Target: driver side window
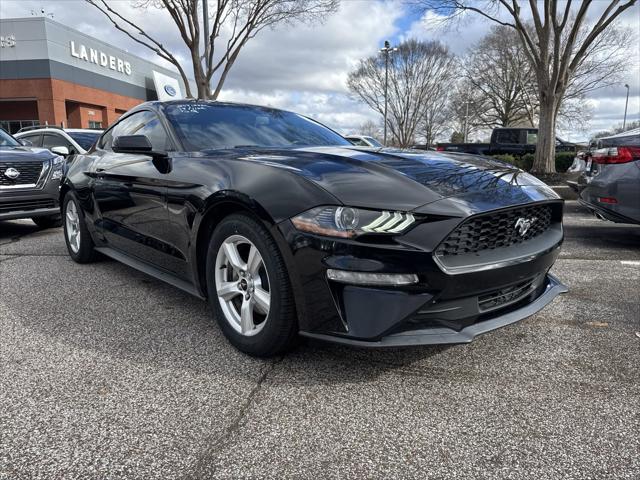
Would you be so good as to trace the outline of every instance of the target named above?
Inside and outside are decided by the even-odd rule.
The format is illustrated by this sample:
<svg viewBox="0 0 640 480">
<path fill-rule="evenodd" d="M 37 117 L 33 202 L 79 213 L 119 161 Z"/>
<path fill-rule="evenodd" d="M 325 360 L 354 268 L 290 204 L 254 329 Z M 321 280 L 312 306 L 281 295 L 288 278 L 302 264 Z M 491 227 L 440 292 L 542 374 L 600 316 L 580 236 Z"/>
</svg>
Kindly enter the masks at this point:
<svg viewBox="0 0 640 480">
<path fill-rule="evenodd" d="M 104 134 L 100 143 L 100 147 L 107 150 L 111 150 L 111 146 L 113 141 L 116 137 L 130 135 L 145 135 L 151 143 L 154 151 L 167 151 L 172 150 L 172 145 L 164 128 L 159 119 L 153 112 L 147 111 L 140 111 L 121 120 Z"/>
</svg>

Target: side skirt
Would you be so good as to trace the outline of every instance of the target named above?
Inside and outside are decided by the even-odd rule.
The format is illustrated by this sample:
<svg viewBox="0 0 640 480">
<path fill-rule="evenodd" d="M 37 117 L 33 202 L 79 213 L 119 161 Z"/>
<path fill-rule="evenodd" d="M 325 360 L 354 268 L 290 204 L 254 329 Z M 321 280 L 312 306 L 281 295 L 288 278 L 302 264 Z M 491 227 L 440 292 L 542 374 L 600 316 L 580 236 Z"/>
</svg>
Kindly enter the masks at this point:
<svg viewBox="0 0 640 480">
<path fill-rule="evenodd" d="M 95 250 L 104 255 L 155 278 L 182 290 L 202 300 L 207 299 L 198 291 L 194 285 L 181 279 L 166 271 L 153 266 L 119 251 L 108 247 L 96 247 Z"/>
</svg>

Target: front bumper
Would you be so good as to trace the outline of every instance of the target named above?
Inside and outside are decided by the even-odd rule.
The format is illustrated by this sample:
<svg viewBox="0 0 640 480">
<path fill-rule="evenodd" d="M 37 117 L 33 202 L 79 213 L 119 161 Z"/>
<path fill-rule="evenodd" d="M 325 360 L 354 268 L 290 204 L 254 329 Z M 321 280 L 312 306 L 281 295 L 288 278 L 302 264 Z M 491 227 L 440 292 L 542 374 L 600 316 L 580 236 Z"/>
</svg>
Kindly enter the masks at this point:
<svg viewBox="0 0 640 480">
<path fill-rule="evenodd" d="M 462 221 L 458 218 L 447 218 L 418 225 L 402 236 L 387 241 L 371 239 L 361 241 L 321 237 L 297 231 L 288 220 L 277 226 L 285 244 L 286 260 L 294 291 L 301 335 L 346 344 L 366 346 L 388 346 L 469 342 L 479 334 L 522 319 L 538 311 L 566 289 L 556 278 L 548 274 L 559 254 L 563 236 L 561 222 L 561 203 L 554 203 L 553 223 L 544 233 L 528 241 L 496 250 L 485 250 L 476 256 L 464 253 L 444 260 L 433 253 L 440 242 Z M 418 283 L 410 285 L 371 286 L 343 283 L 328 278 L 327 269 L 351 272 L 396 274 L 415 274 Z M 457 265 L 457 258 L 465 259 L 466 266 Z"/>
<path fill-rule="evenodd" d="M 376 348 L 427 345 L 470 343 L 477 336 L 524 319 L 538 312 L 552 301 L 557 295 L 568 292 L 568 288 L 564 285 L 554 276 L 548 273 L 545 277 L 545 285 L 543 291 L 535 300 L 520 307 L 502 314 L 479 321 L 459 330 L 443 327 L 432 327 L 413 330 L 407 330 L 385 336 L 377 340 L 363 340 L 341 336 L 321 334 L 309 332 L 299 332 L 305 337 L 353 346 Z"/>
<path fill-rule="evenodd" d="M 59 182 L 51 182 L 42 189 L 34 190 L 6 191 L 0 189 L 0 220 L 7 220 L 38 217 L 43 216 L 51 216 L 60 214 L 59 199 Z"/>
</svg>

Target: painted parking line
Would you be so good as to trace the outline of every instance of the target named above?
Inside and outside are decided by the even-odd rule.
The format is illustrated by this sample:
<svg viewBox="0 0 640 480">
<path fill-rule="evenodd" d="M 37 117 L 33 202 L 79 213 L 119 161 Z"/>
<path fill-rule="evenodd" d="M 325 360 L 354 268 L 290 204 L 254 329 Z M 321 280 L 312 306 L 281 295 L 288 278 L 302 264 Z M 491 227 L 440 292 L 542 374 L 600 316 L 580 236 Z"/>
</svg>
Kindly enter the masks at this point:
<svg viewBox="0 0 640 480">
<path fill-rule="evenodd" d="M 632 261 L 620 260 L 621 264 L 624 265 L 640 266 L 640 261 Z"/>
</svg>

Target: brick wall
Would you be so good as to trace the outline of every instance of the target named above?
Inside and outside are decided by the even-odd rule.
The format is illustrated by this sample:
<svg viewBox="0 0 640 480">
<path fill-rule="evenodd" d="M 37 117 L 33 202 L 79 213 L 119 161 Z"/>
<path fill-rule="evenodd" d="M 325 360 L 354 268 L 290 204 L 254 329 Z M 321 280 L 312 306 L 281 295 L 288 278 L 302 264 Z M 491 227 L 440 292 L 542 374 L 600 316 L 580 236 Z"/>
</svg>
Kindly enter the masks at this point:
<svg viewBox="0 0 640 480">
<path fill-rule="evenodd" d="M 68 128 L 88 128 L 90 120 L 102 122 L 102 126 L 106 127 L 114 121 L 124 112 L 143 102 L 144 100 L 120 95 L 56 79 L 39 79 L 0 80 L 0 99 L 4 100 L 29 99 L 35 99 L 37 106 L 37 117 L 29 119 L 37 119 L 42 123 L 60 125 L 63 121 Z M 18 114 L 17 104 L 30 102 L 0 102 L 0 113 L 2 120 L 7 115 L 13 119 L 12 114 Z M 89 115 L 90 111 L 94 111 L 94 115 Z"/>
</svg>

